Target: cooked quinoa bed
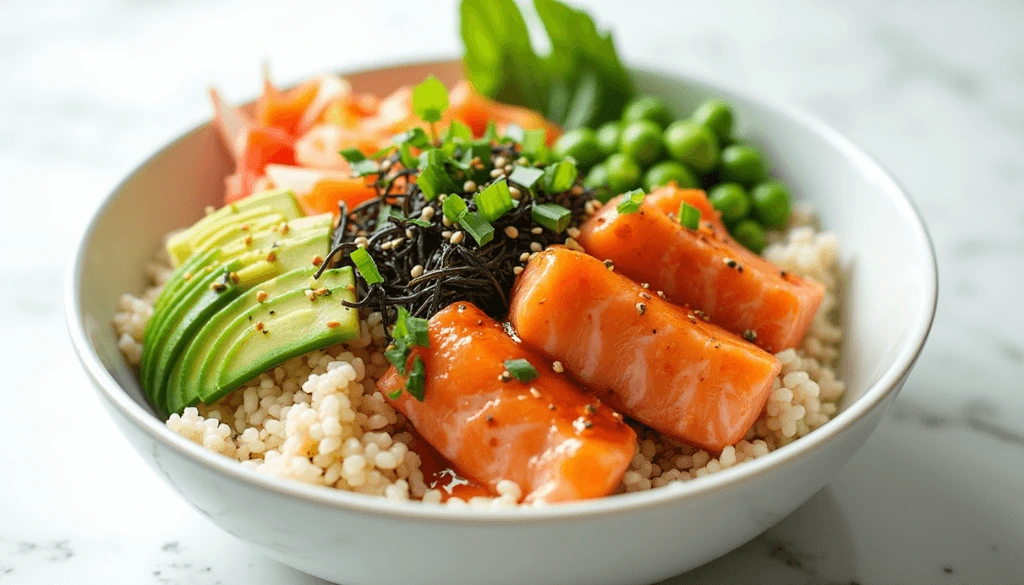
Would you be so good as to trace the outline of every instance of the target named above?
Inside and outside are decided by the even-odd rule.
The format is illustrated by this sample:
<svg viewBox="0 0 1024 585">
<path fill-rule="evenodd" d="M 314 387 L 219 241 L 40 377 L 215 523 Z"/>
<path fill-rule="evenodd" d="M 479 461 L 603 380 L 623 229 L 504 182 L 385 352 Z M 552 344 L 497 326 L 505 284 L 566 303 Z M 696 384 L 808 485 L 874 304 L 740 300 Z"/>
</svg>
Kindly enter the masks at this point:
<svg viewBox="0 0 1024 585">
<path fill-rule="evenodd" d="M 166 423 L 171 430 L 211 450 L 240 461 L 242 465 L 280 477 L 394 499 L 441 503 L 443 493 L 426 485 L 419 455 L 408 448 L 412 438 L 408 421 L 387 403 L 374 384 L 390 366 L 382 353 L 386 336 L 379 313 L 364 314 L 359 338 L 349 343 L 307 353 L 260 375 L 215 404 L 186 409 L 182 415 L 172 414 Z M 710 474 L 765 454 L 803 436 L 824 424 L 835 414 L 845 388 L 834 372 L 842 332 L 838 324 L 838 241 L 833 234 L 817 231 L 811 210 L 795 206 L 788 230 L 770 235 L 770 243 L 762 255 L 785 271 L 822 282 L 828 291 L 800 348 L 775 354 L 783 365 L 763 412 L 744 439 L 716 455 L 658 435 L 656 431 L 634 423 L 638 438 L 637 452 L 618 492 L 634 492 Z M 172 271 L 163 250 L 145 270 L 150 285 L 140 296 L 122 295 L 113 321 L 123 355 L 135 366 L 142 356 L 141 340 L 155 300 Z M 448 506 L 515 506 L 523 495 L 516 483 L 505 481 L 498 484 L 499 497 L 447 498 Z"/>
</svg>

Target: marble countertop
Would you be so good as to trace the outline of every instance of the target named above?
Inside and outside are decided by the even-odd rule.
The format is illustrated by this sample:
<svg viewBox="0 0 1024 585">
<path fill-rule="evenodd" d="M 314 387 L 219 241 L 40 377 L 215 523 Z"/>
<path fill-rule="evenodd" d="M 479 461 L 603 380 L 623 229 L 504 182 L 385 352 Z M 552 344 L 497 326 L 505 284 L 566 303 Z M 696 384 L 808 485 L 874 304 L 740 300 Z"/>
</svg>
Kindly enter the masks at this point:
<svg viewBox="0 0 1024 585">
<path fill-rule="evenodd" d="M 618 46 L 628 61 L 707 75 L 809 109 L 874 154 L 903 181 L 927 220 L 939 255 L 941 295 L 932 337 L 892 411 L 864 448 L 816 497 L 764 535 L 717 561 L 667 582 L 672 584 L 749 583 L 847 584 L 1024 583 L 1024 315 L 1019 309 L 1024 269 L 1024 83 L 1024 4 L 1008 1 L 960 3 L 904 2 L 607 2 L 584 2 L 616 29 Z M 8 0 L 0 4 L 0 250 L 0 351 L 5 407 L 0 428 L 0 584 L 206 584 L 320 583 L 263 557 L 199 516 L 148 470 L 110 423 L 74 358 L 64 328 L 60 278 L 69 256 L 71 240 L 110 188 L 150 152 L 209 115 L 204 89 L 213 82 L 239 100 L 256 92 L 261 62 L 268 59 L 279 80 L 293 80 L 323 70 L 458 52 L 455 9 L 433 2 L 333 2 L 273 4 L 206 1 Z M 380 30 L 406 32 L 380 38 Z"/>
</svg>

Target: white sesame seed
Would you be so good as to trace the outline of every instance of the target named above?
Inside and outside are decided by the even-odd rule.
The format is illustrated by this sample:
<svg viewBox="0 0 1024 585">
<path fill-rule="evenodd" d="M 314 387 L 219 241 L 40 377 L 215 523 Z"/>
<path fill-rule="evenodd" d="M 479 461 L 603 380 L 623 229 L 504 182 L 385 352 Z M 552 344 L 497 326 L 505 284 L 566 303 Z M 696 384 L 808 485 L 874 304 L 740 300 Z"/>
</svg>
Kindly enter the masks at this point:
<svg viewBox="0 0 1024 585">
<path fill-rule="evenodd" d="M 355 238 L 354 242 L 358 245 L 362 245 L 363 246 L 368 245 L 368 240 L 367 238 L 363 236 L 358 236 L 360 237 Z"/>
<path fill-rule="evenodd" d="M 514 200 L 520 200 L 522 196 L 521 191 L 517 188 L 512 185 L 509 189 L 510 195 Z"/>
<path fill-rule="evenodd" d="M 435 210 L 432 206 L 427 206 L 422 209 L 421 213 L 420 218 L 425 221 L 431 221 L 435 214 Z"/>
<path fill-rule="evenodd" d="M 505 227 L 504 232 L 508 238 L 514 239 L 518 238 L 519 234 L 518 229 L 514 226 L 509 226 Z"/>
<path fill-rule="evenodd" d="M 411 228 L 407 228 L 405 231 L 406 237 L 411 240 L 414 236 L 413 232 Z"/>
<path fill-rule="evenodd" d="M 501 177 L 505 174 L 503 169 L 497 168 L 490 170 L 490 177 L 495 179 Z"/>
<path fill-rule="evenodd" d="M 523 272 L 524 268 L 520 266 L 517 266 L 513 268 L 513 272 L 515 275 L 519 275 Z"/>
<path fill-rule="evenodd" d="M 380 170 L 385 172 L 389 170 L 392 165 L 392 161 L 390 159 L 386 159 L 381 162 L 379 166 Z"/>
<path fill-rule="evenodd" d="M 495 167 L 503 167 L 507 165 L 508 164 L 508 160 L 503 156 L 499 156 L 494 159 L 494 163 Z"/>
<path fill-rule="evenodd" d="M 530 258 L 530 253 L 526 252 L 524 252 L 520 255 L 519 259 L 521 262 L 525 262 L 529 260 Z"/>
<path fill-rule="evenodd" d="M 438 197 L 438 201 L 443 203 L 446 199 L 447 198 L 447 194 L 440 194 Z"/>
<path fill-rule="evenodd" d="M 460 231 L 457 231 L 451 236 L 450 241 L 453 244 L 460 244 L 464 239 L 464 232 Z"/>
<path fill-rule="evenodd" d="M 531 233 L 537 235 L 539 235 L 543 233 L 543 228 L 539 227 L 535 227 L 531 229 Z"/>
<path fill-rule="evenodd" d="M 564 369 L 563 364 L 559 361 L 554 361 L 552 364 L 552 368 L 554 372 L 559 373 L 563 373 Z"/>
<path fill-rule="evenodd" d="M 539 399 L 540 397 L 541 399 L 541 395 L 540 391 L 533 387 L 532 386 L 529 390 L 530 394 L 534 397 Z"/>
<path fill-rule="evenodd" d="M 578 239 L 581 234 L 581 232 L 578 228 L 572 227 L 571 227 L 567 229 L 567 235 L 575 239 Z"/>
<path fill-rule="evenodd" d="M 570 237 L 565 240 L 565 244 L 569 249 L 574 250 L 579 252 L 583 252 L 584 248 L 576 242 L 576 240 Z"/>
<path fill-rule="evenodd" d="M 445 227 L 450 227 L 452 224 L 451 220 L 446 216 L 442 216 L 442 222 Z"/>
<path fill-rule="evenodd" d="M 410 273 L 412 278 L 417 278 L 421 276 L 424 272 L 424 267 L 421 265 L 416 265 L 411 269 Z"/>
<path fill-rule="evenodd" d="M 536 257 L 539 253 L 538 252 L 534 252 L 529 255 L 529 260 L 531 260 Z"/>
<path fill-rule="evenodd" d="M 636 308 L 638 315 L 644 315 L 646 311 L 646 306 L 643 302 L 640 302 L 636 303 Z"/>
<path fill-rule="evenodd" d="M 503 166 L 503 170 L 504 170 L 506 174 L 510 174 L 513 170 L 514 169 L 513 165 L 509 164 L 507 164 Z"/>
<path fill-rule="evenodd" d="M 463 191 L 469 193 L 476 191 L 477 185 L 473 180 L 467 180 L 463 185 Z"/>
<path fill-rule="evenodd" d="M 530 250 L 534 252 L 539 252 L 543 250 L 543 246 L 538 242 L 531 242 L 530 246 Z"/>
<path fill-rule="evenodd" d="M 529 164 L 529 160 L 525 157 L 521 157 L 514 162 L 519 165 L 525 165 Z"/>
<path fill-rule="evenodd" d="M 441 232 L 442 237 L 446 239 L 450 239 L 452 235 L 452 231 L 446 230 Z"/>
</svg>

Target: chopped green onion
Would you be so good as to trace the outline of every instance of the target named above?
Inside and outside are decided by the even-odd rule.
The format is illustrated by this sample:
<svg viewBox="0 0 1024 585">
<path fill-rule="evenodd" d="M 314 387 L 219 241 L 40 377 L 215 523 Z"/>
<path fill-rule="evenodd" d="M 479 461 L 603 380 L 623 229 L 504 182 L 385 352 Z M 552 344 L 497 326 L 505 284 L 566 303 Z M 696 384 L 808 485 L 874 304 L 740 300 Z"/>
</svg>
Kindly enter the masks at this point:
<svg viewBox="0 0 1024 585">
<path fill-rule="evenodd" d="M 551 194 L 560 193 L 569 190 L 575 182 L 578 175 L 578 171 L 574 160 L 567 158 L 565 160 L 549 165 L 544 169 L 543 184 L 547 193 Z"/>
<path fill-rule="evenodd" d="M 477 213 L 466 212 L 459 221 L 459 225 L 475 239 L 479 246 L 484 246 L 492 240 L 494 235 L 494 228 Z"/>
<path fill-rule="evenodd" d="M 410 143 L 402 143 L 399 147 L 400 160 L 403 166 L 408 169 L 413 169 L 418 167 L 418 159 L 412 153 Z"/>
<path fill-rule="evenodd" d="M 392 136 L 392 143 L 399 145 L 407 143 L 418 148 L 425 148 L 430 145 L 430 141 L 423 128 L 415 127 L 405 132 Z"/>
<path fill-rule="evenodd" d="M 472 141 L 473 138 L 471 129 L 468 126 L 457 120 L 452 120 L 449 126 L 448 130 L 444 139 L 446 142 L 451 141 L 459 140 L 467 142 Z"/>
<path fill-rule="evenodd" d="M 544 170 L 533 167 L 519 166 L 514 166 L 512 173 L 509 175 L 508 180 L 513 183 L 520 185 L 528 189 L 532 189 L 535 184 L 544 174 Z"/>
<path fill-rule="evenodd" d="M 498 135 L 496 125 L 493 120 L 489 120 L 482 138 L 489 143 L 497 139 Z"/>
<path fill-rule="evenodd" d="M 443 166 L 434 164 L 428 164 L 421 172 L 417 180 L 417 184 L 423 193 L 425 198 L 429 201 L 434 199 L 441 194 L 453 192 L 457 190 L 457 186 Z"/>
<path fill-rule="evenodd" d="M 425 392 L 425 364 L 420 356 L 418 355 L 414 357 L 413 366 L 406 383 L 406 390 L 416 399 L 421 402 L 424 400 Z"/>
<path fill-rule="evenodd" d="M 421 83 L 414 86 L 412 96 L 412 104 L 415 115 L 427 123 L 435 123 L 440 121 L 443 113 L 449 106 L 449 96 L 448 91 L 444 84 L 434 76 L 429 76 Z"/>
<path fill-rule="evenodd" d="M 443 166 L 448 157 L 444 151 L 440 148 L 432 148 L 420 152 L 418 167 L 423 168 L 431 164 Z"/>
<path fill-rule="evenodd" d="M 493 222 L 509 211 L 513 210 L 513 202 L 506 179 L 493 182 L 482 191 L 473 196 L 481 217 L 488 222 Z"/>
<path fill-rule="evenodd" d="M 424 220 L 416 218 L 411 218 L 406 220 L 407 222 L 417 226 L 426 228 L 432 226 L 431 222 Z"/>
<path fill-rule="evenodd" d="M 361 151 L 356 148 L 347 148 L 340 151 L 339 154 L 345 158 L 350 165 L 364 160 L 367 158 Z"/>
<path fill-rule="evenodd" d="M 696 207 L 684 201 L 680 205 L 678 215 L 678 220 L 680 224 L 689 229 L 694 230 L 698 229 L 700 218 L 700 212 Z"/>
<path fill-rule="evenodd" d="M 383 279 L 373 259 L 364 248 L 358 248 L 350 253 L 350 257 L 355 265 L 356 268 L 362 276 L 368 285 L 382 283 Z"/>
<path fill-rule="evenodd" d="M 468 207 L 464 199 L 457 195 L 448 195 L 445 199 L 442 205 L 442 213 L 453 223 L 458 223 L 468 212 Z"/>
<path fill-rule="evenodd" d="M 392 215 L 392 207 L 386 204 L 380 206 L 377 214 L 375 232 L 384 228 L 389 222 Z"/>
<path fill-rule="evenodd" d="M 504 361 L 504 366 L 511 376 L 522 382 L 531 382 L 539 376 L 538 372 L 534 366 L 526 359 L 510 359 Z"/>
<path fill-rule="evenodd" d="M 387 146 L 380 149 L 367 158 L 379 159 L 389 154 L 394 148 L 394 146 Z M 354 149 L 345 149 L 348 150 L 356 150 Z"/>
<path fill-rule="evenodd" d="M 535 155 L 540 152 L 546 150 L 546 131 L 543 129 L 524 130 L 522 142 L 521 140 L 523 154 L 528 156 Z"/>
<path fill-rule="evenodd" d="M 641 189 L 636 189 L 623 194 L 623 198 L 617 206 L 618 213 L 623 214 L 633 213 L 639 211 L 641 203 L 642 203 L 645 197 L 645 192 Z"/>
<path fill-rule="evenodd" d="M 568 227 L 571 221 L 571 211 L 563 206 L 552 203 L 544 203 L 542 204 L 533 204 L 531 211 L 531 217 L 534 222 L 548 229 L 558 233 L 565 231 Z"/>
<path fill-rule="evenodd" d="M 522 144 L 525 138 L 525 130 L 520 126 L 516 124 L 510 124 L 506 127 L 504 137 L 518 143 Z"/>
</svg>

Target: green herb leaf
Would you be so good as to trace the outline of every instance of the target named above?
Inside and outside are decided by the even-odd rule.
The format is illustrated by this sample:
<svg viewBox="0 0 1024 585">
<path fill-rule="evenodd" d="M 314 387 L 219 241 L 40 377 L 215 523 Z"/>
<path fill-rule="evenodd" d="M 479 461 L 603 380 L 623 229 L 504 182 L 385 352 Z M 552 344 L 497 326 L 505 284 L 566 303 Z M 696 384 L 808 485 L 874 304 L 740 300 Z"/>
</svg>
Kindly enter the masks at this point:
<svg viewBox="0 0 1024 585">
<path fill-rule="evenodd" d="M 430 140 L 423 128 L 416 127 L 409 130 L 393 136 L 391 141 L 397 145 L 407 144 L 422 149 L 430 146 Z"/>
<path fill-rule="evenodd" d="M 457 195 L 448 195 L 445 199 L 442 205 L 442 211 L 444 216 L 448 218 L 450 222 L 457 223 L 461 221 L 464 216 L 468 213 L 468 207 L 464 199 Z"/>
<path fill-rule="evenodd" d="M 682 201 L 679 208 L 678 216 L 678 220 L 680 224 L 689 229 L 694 230 L 698 229 L 700 218 L 700 211 L 692 205 L 684 201 Z"/>
<path fill-rule="evenodd" d="M 409 311 L 404 307 L 399 307 L 396 322 L 393 331 L 393 338 L 397 340 L 401 339 L 409 346 L 413 346 L 430 347 L 428 335 L 428 320 L 422 318 L 412 317 Z"/>
<path fill-rule="evenodd" d="M 355 266 L 368 285 L 382 283 L 383 279 L 373 259 L 364 248 L 358 248 L 350 253 L 350 257 L 355 265 Z"/>
<path fill-rule="evenodd" d="M 544 171 L 535 167 L 514 166 L 512 173 L 508 177 L 508 181 L 522 186 L 531 190 L 538 180 L 544 175 Z"/>
<path fill-rule="evenodd" d="M 440 148 L 430 148 L 420 153 L 418 167 L 423 168 L 431 164 L 444 167 L 443 166 L 448 159 L 448 155 Z"/>
<path fill-rule="evenodd" d="M 403 376 L 407 374 L 407 362 L 410 349 L 404 339 L 400 340 L 396 338 L 392 345 L 384 352 L 387 360 L 395 367 L 397 372 Z M 393 399 L 398 397 L 398 394 L 390 395 Z"/>
<path fill-rule="evenodd" d="M 532 129 L 524 131 L 524 135 L 522 143 L 522 151 L 523 155 L 535 161 L 546 162 L 548 150 L 546 146 L 546 131 L 543 129 Z"/>
<path fill-rule="evenodd" d="M 424 194 L 425 198 L 429 201 L 434 199 L 441 194 L 447 193 L 451 193 L 457 190 L 457 186 L 443 166 L 434 164 L 428 164 L 421 172 L 417 180 L 417 184 Z"/>
<path fill-rule="evenodd" d="M 392 146 L 387 146 L 380 149 L 372 154 L 367 158 L 378 159 L 385 157 L 396 147 Z M 353 149 L 345 149 L 348 150 L 355 150 Z"/>
<path fill-rule="evenodd" d="M 517 143 L 522 144 L 525 138 L 525 131 L 523 127 L 517 124 L 509 124 L 505 130 L 504 137 L 509 139 Z"/>
<path fill-rule="evenodd" d="M 497 128 L 494 120 L 489 120 L 482 138 L 485 141 L 489 144 L 493 141 L 497 140 L 498 136 Z"/>
<path fill-rule="evenodd" d="M 346 159 L 346 160 L 350 165 L 364 160 L 367 158 L 361 151 L 355 148 L 347 148 L 340 151 L 339 154 Z"/>
<path fill-rule="evenodd" d="M 563 206 L 552 203 L 535 204 L 531 207 L 531 217 L 534 222 L 550 230 L 560 233 L 567 229 L 571 221 L 571 211 Z"/>
<path fill-rule="evenodd" d="M 547 193 L 551 194 L 560 193 L 571 189 L 575 182 L 578 175 L 578 171 L 575 162 L 570 158 L 566 158 L 565 160 L 549 165 L 544 170 L 542 183 Z"/>
<path fill-rule="evenodd" d="M 494 235 L 494 229 L 492 225 L 485 220 L 477 213 L 471 212 L 466 212 L 459 221 L 459 225 L 475 239 L 479 246 L 484 246 L 492 240 Z"/>
<path fill-rule="evenodd" d="M 420 356 L 416 355 L 413 361 L 413 366 L 406 383 L 406 389 L 413 397 L 422 402 L 425 396 L 425 364 Z"/>
<path fill-rule="evenodd" d="M 519 359 L 510 359 L 504 361 L 504 367 L 513 377 L 522 382 L 530 382 L 540 376 L 535 367 L 526 359 Z"/>
<path fill-rule="evenodd" d="M 390 205 L 384 204 L 379 207 L 376 222 L 375 232 L 384 229 L 390 221 L 393 209 Z"/>
<path fill-rule="evenodd" d="M 416 218 L 411 218 L 406 220 L 407 222 L 420 227 L 429 227 L 432 225 L 431 222 Z"/>
<path fill-rule="evenodd" d="M 490 223 L 495 221 L 514 208 L 507 181 L 503 179 L 498 181 L 493 182 L 483 190 L 474 195 L 474 200 L 481 216 L 484 220 Z"/>
<path fill-rule="evenodd" d="M 399 149 L 400 159 L 403 166 L 408 169 L 413 169 L 418 167 L 418 158 L 412 154 L 410 142 L 400 144 Z"/>
<path fill-rule="evenodd" d="M 468 142 L 473 140 L 472 131 L 468 126 L 457 120 L 452 120 L 448 128 L 448 130 L 444 139 L 446 142 L 451 141 L 461 141 Z"/>
<path fill-rule="evenodd" d="M 640 206 L 644 199 L 646 194 L 642 189 L 637 189 L 624 193 L 622 199 L 617 206 L 618 213 L 623 214 L 633 213 L 639 211 Z"/>
<path fill-rule="evenodd" d="M 379 165 L 375 160 L 369 159 L 360 151 L 355 148 L 347 148 L 338 153 L 346 159 L 346 161 L 350 164 L 353 174 L 360 177 L 370 175 L 374 175 L 379 173 Z"/>
<path fill-rule="evenodd" d="M 427 123 L 435 123 L 440 121 L 443 113 L 449 108 L 449 96 L 448 91 L 444 84 L 434 76 L 429 76 L 421 83 L 414 86 L 412 96 L 412 104 L 415 115 Z"/>
</svg>

